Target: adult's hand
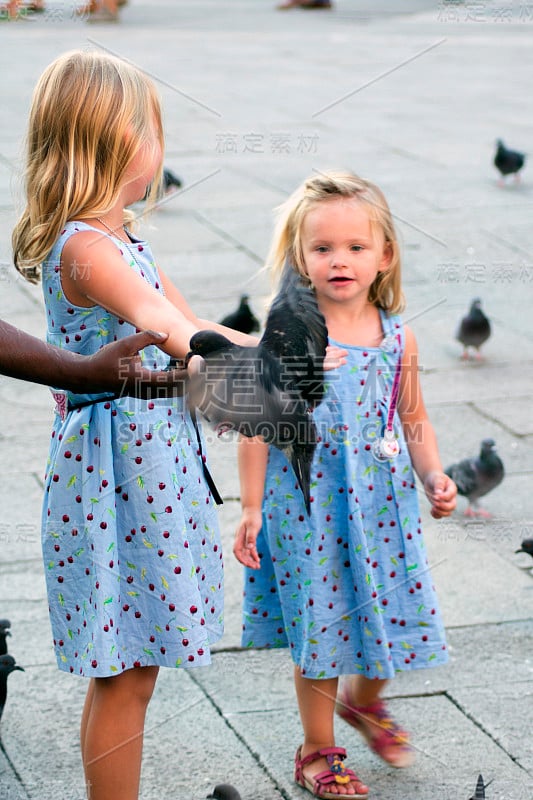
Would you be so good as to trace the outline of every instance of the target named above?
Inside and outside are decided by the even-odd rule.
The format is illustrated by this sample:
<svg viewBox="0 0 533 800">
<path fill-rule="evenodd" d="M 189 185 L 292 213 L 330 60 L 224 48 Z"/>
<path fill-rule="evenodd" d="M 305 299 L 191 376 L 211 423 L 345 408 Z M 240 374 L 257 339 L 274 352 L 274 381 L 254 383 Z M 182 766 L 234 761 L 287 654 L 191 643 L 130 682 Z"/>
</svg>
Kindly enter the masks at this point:
<svg viewBox="0 0 533 800">
<path fill-rule="evenodd" d="M 129 336 L 107 345 L 91 356 L 82 357 L 80 381 L 83 391 L 109 391 L 123 395 L 127 394 L 147 398 L 151 397 L 180 396 L 184 394 L 187 377 L 187 369 L 179 368 L 162 371 L 155 371 L 143 367 L 138 352 L 151 344 L 160 345 L 166 341 L 167 335 L 151 331 L 144 331 Z"/>
<path fill-rule="evenodd" d="M 151 344 L 160 345 L 166 341 L 166 335 L 150 331 L 134 334 L 107 345 L 92 356 L 84 356 L 52 346 L 0 319 L 0 373 L 19 379 L 70 390 L 75 393 L 110 392 L 117 394 L 134 394 L 141 397 L 183 395 L 187 374 L 186 370 L 152 371 L 142 367 L 138 351 Z"/>
</svg>

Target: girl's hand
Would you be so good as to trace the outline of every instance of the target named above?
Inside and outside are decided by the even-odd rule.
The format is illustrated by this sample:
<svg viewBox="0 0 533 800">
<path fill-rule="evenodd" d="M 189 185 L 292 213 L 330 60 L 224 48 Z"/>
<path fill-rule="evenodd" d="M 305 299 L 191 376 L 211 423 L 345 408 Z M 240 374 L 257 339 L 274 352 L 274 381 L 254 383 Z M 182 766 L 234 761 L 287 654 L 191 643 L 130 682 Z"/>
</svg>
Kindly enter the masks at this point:
<svg viewBox="0 0 533 800">
<path fill-rule="evenodd" d="M 449 516 L 456 507 L 456 502 L 457 488 L 454 482 L 443 472 L 434 471 L 429 473 L 426 477 L 424 483 L 424 488 L 428 499 L 431 504 L 431 515 L 436 519 Z"/>
<path fill-rule="evenodd" d="M 256 540 L 259 532 L 262 526 L 262 517 L 260 508 L 245 508 L 242 513 L 241 520 L 236 532 L 233 548 L 233 552 L 238 561 L 245 566 L 254 569 L 259 569 L 260 565 L 260 559 L 256 549 Z"/>
<path fill-rule="evenodd" d="M 326 348 L 326 353 L 323 365 L 324 372 L 325 371 L 333 370 L 346 363 L 347 350 L 346 350 L 335 345 L 328 345 Z"/>
</svg>

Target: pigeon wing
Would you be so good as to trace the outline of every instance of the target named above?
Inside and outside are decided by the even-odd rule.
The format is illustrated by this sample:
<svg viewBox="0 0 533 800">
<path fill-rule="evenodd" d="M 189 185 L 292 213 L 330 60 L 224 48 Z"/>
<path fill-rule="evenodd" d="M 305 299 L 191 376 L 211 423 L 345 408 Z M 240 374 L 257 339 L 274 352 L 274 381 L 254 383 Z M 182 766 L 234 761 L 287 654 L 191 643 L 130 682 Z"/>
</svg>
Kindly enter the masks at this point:
<svg viewBox="0 0 533 800">
<path fill-rule="evenodd" d="M 476 462 L 475 466 L 477 473 L 477 496 L 483 496 L 498 486 L 503 481 L 504 475 L 504 468 L 503 463 L 496 453 L 492 452 L 485 458 L 480 457 Z"/>
<path fill-rule="evenodd" d="M 464 460 L 445 469 L 445 473 L 456 483 L 459 494 L 468 498 L 478 487 L 478 475 L 473 460 L 469 459 Z"/>
<path fill-rule="evenodd" d="M 230 343 L 208 353 L 208 347 L 217 344 L 218 335 L 211 332 L 202 332 L 192 337 L 191 344 L 204 360 L 197 374 L 193 375 L 189 382 L 189 402 L 200 411 L 206 420 L 220 435 L 230 429 L 248 437 L 261 436 L 264 441 L 283 451 L 292 465 L 304 497 L 306 508 L 310 511 L 310 475 L 312 459 L 316 443 L 316 429 L 307 404 L 295 390 L 282 385 L 279 374 L 283 368 L 280 359 L 264 350 L 260 358 L 257 348 L 236 347 Z"/>
<path fill-rule="evenodd" d="M 288 387 L 296 389 L 303 399 L 313 406 L 318 405 L 323 398 L 324 390 L 323 363 L 327 345 L 327 330 L 324 319 L 318 308 L 315 294 L 310 287 L 306 285 L 300 276 L 287 259 L 278 292 L 272 303 L 267 317 L 264 334 L 260 342 L 259 348 L 280 359 L 282 363 L 281 381 Z"/>
</svg>

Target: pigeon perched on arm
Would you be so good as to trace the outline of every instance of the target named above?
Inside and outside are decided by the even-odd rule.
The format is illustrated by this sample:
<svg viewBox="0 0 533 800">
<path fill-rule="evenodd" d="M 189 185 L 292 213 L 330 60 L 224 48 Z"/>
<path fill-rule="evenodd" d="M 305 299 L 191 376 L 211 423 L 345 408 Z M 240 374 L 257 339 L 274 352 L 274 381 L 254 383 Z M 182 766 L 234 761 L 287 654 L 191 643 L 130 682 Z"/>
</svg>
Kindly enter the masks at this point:
<svg viewBox="0 0 533 800">
<path fill-rule="evenodd" d="M 15 670 L 24 671 L 24 669 L 16 664 L 15 659 L 10 654 L 5 654 L 0 657 L 0 717 L 1 719 L 7 697 L 7 680 L 9 675 Z"/>
<path fill-rule="evenodd" d="M 478 297 L 472 300 L 468 314 L 463 317 L 456 332 L 456 339 L 463 344 L 464 350 L 462 356 L 463 359 L 469 359 L 469 348 L 474 348 L 477 359 L 481 358 L 480 349 L 483 344 L 488 340 L 491 334 L 491 327 L 490 322 L 481 308 L 481 301 Z"/>
<path fill-rule="evenodd" d="M 250 334 L 260 330 L 260 325 L 258 320 L 253 313 L 249 305 L 249 299 L 248 295 L 244 294 L 241 296 L 239 305 L 237 309 L 223 318 L 219 323 L 223 325 L 246 334 Z"/>
<path fill-rule="evenodd" d="M 0 619 L 0 656 L 7 654 L 8 650 L 6 638 L 11 635 L 9 629 L 11 626 L 10 620 L 6 619 Z"/>
<path fill-rule="evenodd" d="M 309 410 L 321 402 L 324 392 L 323 364 L 327 343 L 327 331 L 324 319 L 318 309 L 315 295 L 291 265 L 286 262 L 278 292 L 269 311 L 263 336 L 256 347 L 240 347 L 213 330 L 200 331 L 191 338 L 189 356 L 200 355 L 205 361 L 198 375 L 192 378 L 189 385 L 189 400 L 215 429 L 219 435 L 228 430 L 234 430 L 247 437 L 259 436 L 285 453 L 293 468 L 304 496 L 306 508 L 310 511 L 310 470 L 317 439 L 317 431 Z"/>
<path fill-rule="evenodd" d="M 494 159 L 494 164 L 501 175 L 499 181 L 500 185 L 504 185 L 504 177 L 511 174 L 515 174 L 515 182 L 520 180 L 519 172 L 523 168 L 526 158 L 525 154 L 520 152 L 507 149 L 502 140 L 498 139 L 496 143 L 497 147 L 496 153 Z"/>
<path fill-rule="evenodd" d="M 484 439 L 481 443 L 481 449 L 478 457 L 467 458 L 446 468 L 445 473 L 456 483 L 458 493 L 468 499 L 469 504 L 464 515 L 491 517 L 490 513 L 479 507 L 478 500 L 498 486 L 502 482 L 504 475 L 504 467 L 502 462 L 495 450 L 495 443 L 493 439 Z"/>
</svg>

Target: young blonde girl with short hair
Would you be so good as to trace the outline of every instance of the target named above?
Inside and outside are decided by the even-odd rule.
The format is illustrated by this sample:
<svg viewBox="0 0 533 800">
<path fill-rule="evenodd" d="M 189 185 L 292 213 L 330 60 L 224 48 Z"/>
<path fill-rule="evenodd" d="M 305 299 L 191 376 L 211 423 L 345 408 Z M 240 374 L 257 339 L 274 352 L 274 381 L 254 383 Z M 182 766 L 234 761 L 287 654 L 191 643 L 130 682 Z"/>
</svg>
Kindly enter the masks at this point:
<svg viewBox="0 0 533 800">
<path fill-rule="evenodd" d="M 445 639 L 423 542 L 413 468 L 419 476 L 436 518 L 449 515 L 455 506 L 456 487 L 442 470 L 435 435 L 423 403 L 418 377 L 416 339 L 397 314 L 403 307 L 399 247 L 387 201 L 377 186 L 350 173 L 331 173 L 313 175 L 282 206 L 268 264 L 278 274 L 287 259 L 313 287 L 328 328 L 330 345 L 347 350 L 346 363 L 327 373 L 325 398 L 313 413 L 319 436 L 311 476 L 311 516 L 307 516 L 291 468 L 284 455 L 256 440 L 243 440 L 239 447 L 242 513 L 233 551 L 246 567 L 243 644 L 248 647 L 290 647 L 304 739 L 295 756 L 295 781 L 320 798 L 367 798 L 368 788 L 343 762 L 347 752 L 335 745 L 334 710 L 365 737 L 374 751 L 391 766 L 404 767 L 412 763 L 413 750 L 408 737 L 390 715 L 381 697 L 387 681 L 399 671 L 442 664 L 447 658 Z M 350 676 L 337 696 L 338 677 Z"/>
</svg>

